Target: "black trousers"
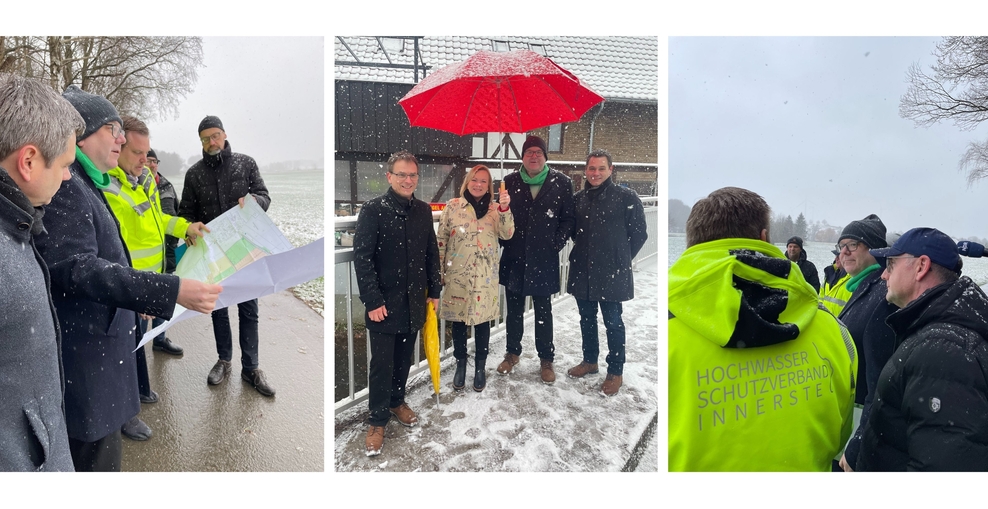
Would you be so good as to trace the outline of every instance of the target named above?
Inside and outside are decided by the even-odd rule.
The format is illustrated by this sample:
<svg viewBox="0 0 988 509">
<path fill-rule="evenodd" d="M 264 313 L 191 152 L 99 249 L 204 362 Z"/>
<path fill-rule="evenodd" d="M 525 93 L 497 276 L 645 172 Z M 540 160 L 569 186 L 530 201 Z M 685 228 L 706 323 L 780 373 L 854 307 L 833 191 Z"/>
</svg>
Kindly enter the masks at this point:
<svg viewBox="0 0 988 509">
<path fill-rule="evenodd" d="M 390 409 L 398 406 L 404 402 L 407 381 L 415 346 L 417 331 L 409 333 L 391 334 L 369 331 L 371 354 L 369 380 L 369 408 L 370 412 L 368 423 L 373 426 L 385 426 L 390 418 Z"/>
<path fill-rule="evenodd" d="M 608 346 L 608 354 L 606 358 L 608 374 L 622 376 L 625 359 L 625 329 L 622 318 L 622 306 L 621 302 L 589 301 L 576 298 L 576 302 L 578 306 L 582 336 L 583 361 L 592 364 L 596 364 L 599 356 L 599 344 L 597 318 L 597 310 L 599 304 L 605 327 Z"/>
<path fill-rule="evenodd" d="M 145 348 L 142 346 L 136 350 L 137 372 L 137 377 L 139 394 L 143 396 L 150 396 L 151 392 L 149 376 Z M 143 340 L 144 332 L 149 321 L 141 319 L 139 315 L 137 318 L 136 341 L 135 346 Z"/>
<path fill-rule="evenodd" d="M 69 438 L 70 452 L 73 460 L 75 471 L 80 472 L 121 472 L 122 446 L 121 432 L 119 429 L 94 442 L 81 441 Z"/>
<path fill-rule="evenodd" d="M 238 304 L 239 328 L 239 342 L 241 350 L 241 365 L 244 370 L 252 370 L 257 368 L 259 364 L 258 357 L 258 301 L 255 299 Z M 228 312 L 228 308 L 223 308 L 212 312 L 211 316 L 218 355 L 221 360 L 232 361 L 233 348 L 232 343 L 232 334 Z"/>
<path fill-rule="evenodd" d="M 468 326 L 463 322 L 446 322 L 451 325 L 452 331 L 454 352 L 453 353 L 455 359 L 462 360 L 467 358 L 467 330 Z M 489 350 L 490 328 L 490 322 L 484 322 L 473 326 L 474 330 L 476 353 L 476 357 L 478 360 L 487 358 Z"/>
<path fill-rule="evenodd" d="M 535 342 L 538 355 L 541 360 L 553 361 L 554 357 L 553 332 L 551 301 L 549 296 L 532 296 L 535 318 Z M 522 349 L 521 341 L 524 330 L 524 307 L 525 295 L 511 292 L 506 289 L 505 294 L 507 308 L 506 325 L 506 334 L 507 352 L 516 355 L 521 355 Z"/>
</svg>

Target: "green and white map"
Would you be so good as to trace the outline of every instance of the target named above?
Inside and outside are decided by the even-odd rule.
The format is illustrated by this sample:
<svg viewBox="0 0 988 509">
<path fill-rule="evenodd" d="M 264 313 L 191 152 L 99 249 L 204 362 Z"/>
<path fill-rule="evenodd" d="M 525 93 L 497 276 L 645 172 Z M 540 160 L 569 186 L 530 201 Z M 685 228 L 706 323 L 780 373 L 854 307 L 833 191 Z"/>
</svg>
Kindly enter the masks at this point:
<svg viewBox="0 0 988 509">
<path fill-rule="evenodd" d="M 249 264 L 265 256 L 289 251 L 294 248 L 251 195 L 245 201 L 244 207 L 235 206 L 209 222 L 206 226 L 210 230 L 204 237 L 197 239 L 194 246 L 189 245 L 176 268 L 175 274 L 183 278 L 189 278 L 213 284 L 220 282 Z"/>
</svg>

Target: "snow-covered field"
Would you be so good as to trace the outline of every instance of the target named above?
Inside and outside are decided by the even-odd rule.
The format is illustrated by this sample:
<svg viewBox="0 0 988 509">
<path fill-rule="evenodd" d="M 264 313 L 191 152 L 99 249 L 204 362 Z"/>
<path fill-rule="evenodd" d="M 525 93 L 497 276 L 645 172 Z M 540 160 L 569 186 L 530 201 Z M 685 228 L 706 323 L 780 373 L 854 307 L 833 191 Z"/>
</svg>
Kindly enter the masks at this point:
<svg viewBox="0 0 988 509">
<path fill-rule="evenodd" d="M 324 170 L 300 170 L 277 172 L 263 172 L 262 176 L 271 198 L 271 204 L 267 213 L 293 246 L 298 247 L 305 245 L 325 235 L 324 212 L 325 189 L 324 184 Z M 292 288 L 293 293 L 323 316 L 325 291 L 324 278 L 320 277 L 314 280 Z M 184 182 L 184 176 L 164 174 L 174 186 L 180 199 Z"/>
<path fill-rule="evenodd" d="M 623 386 L 618 394 L 607 399 L 598 393 L 605 374 L 607 350 L 604 325 L 598 318 L 601 349 L 600 374 L 572 380 L 564 372 L 582 360 L 579 316 L 571 296 L 553 306 L 556 383 L 548 387 L 539 380 L 539 362 L 534 348 L 533 319 L 526 321 L 521 361 L 510 375 L 500 376 L 494 371 L 505 350 L 505 333 L 492 334 L 487 372 L 487 388 L 481 393 L 472 392 L 473 351 L 468 364 L 467 389 L 457 393 L 450 388 L 455 359 L 449 358 L 443 367 L 440 406 L 435 404 L 427 371 L 410 379 L 406 401 L 419 414 L 420 425 L 406 429 L 393 420 L 387 425 L 382 455 L 368 458 L 364 454 L 366 404 L 335 414 L 335 471 L 619 471 L 624 468 L 655 472 L 658 468 L 658 442 L 666 443 L 655 420 L 658 414 L 658 304 L 659 292 L 657 261 L 635 272 L 635 300 L 624 303 L 623 314 L 626 330 L 626 360 Z"/>
</svg>

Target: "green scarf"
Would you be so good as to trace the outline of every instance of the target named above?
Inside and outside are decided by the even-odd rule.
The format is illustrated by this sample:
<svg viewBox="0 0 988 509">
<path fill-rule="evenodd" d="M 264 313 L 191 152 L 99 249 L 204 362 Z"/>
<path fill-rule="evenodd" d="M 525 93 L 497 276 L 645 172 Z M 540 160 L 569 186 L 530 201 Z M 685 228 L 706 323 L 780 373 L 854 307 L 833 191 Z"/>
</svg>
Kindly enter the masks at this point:
<svg viewBox="0 0 988 509">
<path fill-rule="evenodd" d="M 528 173 L 523 166 L 519 171 L 519 172 L 524 183 L 531 185 L 535 185 L 542 186 L 549 172 L 549 168 L 547 164 L 545 164 L 542 171 L 534 177 L 529 177 Z"/>
<path fill-rule="evenodd" d="M 76 159 L 81 165 L 98 189 L 104 189 L 108 187 L 110 182 L 110 176 L 96 168 L 92 161 L 84 154 L 78 146 L 76 146 Z"/>
<path fill-rule="evenodd" d="M 854 292 L 859 285 L 862 279 L 864 279 L 867 275 L 876 270 L 882 269 L 880 265 L 876 263 L 875 265 L 870 266 L 855 276 L 848 280 L 845 286 L 849 291 Z"/>
</svg>

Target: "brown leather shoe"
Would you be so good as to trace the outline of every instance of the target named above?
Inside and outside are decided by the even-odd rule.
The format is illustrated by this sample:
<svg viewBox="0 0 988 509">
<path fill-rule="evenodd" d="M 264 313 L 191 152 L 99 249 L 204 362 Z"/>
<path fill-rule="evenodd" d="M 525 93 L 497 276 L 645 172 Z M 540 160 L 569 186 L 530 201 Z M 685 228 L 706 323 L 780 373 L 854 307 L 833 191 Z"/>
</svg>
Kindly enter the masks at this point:
<svg viewBox="0 0 988 509">
<path fill-rule="evenodd" d="M 407 427 L 413 427 L 418 421 L 416 414 L 410 408 L 407 404 L 403 402 L 398 407 L 390 408 L 390 412 L 395 416 L 399 423 Z"/>
<path fill-rule="evenodd" d="M 617 375 L 607 374 L 606 378 L 602 385 L 600 393 L 606 396 L 611 396 L 617 393 L 622 385 L 622 375 Z"/>
<path fill-rule="evenodd" d="M 515 365 L 517 365 L 519 361 L 519 356 L 510 353 L 506 353 L 504 359 L 498 366 L 496 370 L 500 375 L 506 375 L 510 373 Z"/>
<path fill-rule="evenodd" d="M 591 364 L 584 361 L 577 365 L 567 371 L 567 375 L 571 378 L 581 378 L 589 374 L 598 374 L 598 364 Z"/>
<path fill-rule="evenodd" d="M 543 359 L 542 358 L 540 372 L 541 370 L 541 379 L 544 384 L 551 385 L 555 382 L 556 377 L 553 370 L 552 361 L 548 361 Z"/>
<path fill-rule="evenodd" d="M 365 440 L 366 456 L 372 456 L 379 455 L 383 446 L 385 427 L 381 426 L 370 426 Z"/>
</svg>

